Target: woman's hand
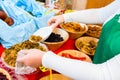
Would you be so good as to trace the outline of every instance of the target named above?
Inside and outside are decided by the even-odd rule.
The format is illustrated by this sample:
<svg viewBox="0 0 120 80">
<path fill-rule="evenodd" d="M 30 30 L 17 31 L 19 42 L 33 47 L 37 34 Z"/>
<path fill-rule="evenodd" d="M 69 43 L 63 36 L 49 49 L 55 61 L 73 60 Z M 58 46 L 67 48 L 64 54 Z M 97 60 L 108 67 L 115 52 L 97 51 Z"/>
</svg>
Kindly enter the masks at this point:
<svg viewBox="0 0 120 80">
<path fill-rule="evenodd" d="M 64 22 L 64 18 L 63 15 L 57 15 L 59 16 L 55 16 L 51 18 L 48 22 L 48 26 L 53 25 L 55 27 L 57 27 L 60 23 Z"/>
<path fill-rule="evenodd" d="M 21 58 L 16 59 L 18 60 L 17 61 L 22 63 L 27 66 L 30 66 L 36 68 L 42 65 L 42 56 L 43 56 L 45 52 L 42 51 L 37 49 L 31 49 L 27 50 L 22 50 L 19 52 L 27 54 L 23 57 Z"/>
</svg>

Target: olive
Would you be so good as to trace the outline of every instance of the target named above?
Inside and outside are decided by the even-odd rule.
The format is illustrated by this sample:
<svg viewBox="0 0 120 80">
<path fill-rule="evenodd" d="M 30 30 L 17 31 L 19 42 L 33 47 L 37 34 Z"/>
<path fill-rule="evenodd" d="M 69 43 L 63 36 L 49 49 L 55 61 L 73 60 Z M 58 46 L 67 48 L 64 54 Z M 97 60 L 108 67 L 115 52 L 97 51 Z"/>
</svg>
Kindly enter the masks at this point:
<svg viewBox="0 0 120 80">
<path fill-rule="evenodd" d="M 45 41 L 46 42 L 58 42 L 63 41 L 63 36 L 62 38 L 60 34 L 52 33 L 51 34 Z"/>
</svg>

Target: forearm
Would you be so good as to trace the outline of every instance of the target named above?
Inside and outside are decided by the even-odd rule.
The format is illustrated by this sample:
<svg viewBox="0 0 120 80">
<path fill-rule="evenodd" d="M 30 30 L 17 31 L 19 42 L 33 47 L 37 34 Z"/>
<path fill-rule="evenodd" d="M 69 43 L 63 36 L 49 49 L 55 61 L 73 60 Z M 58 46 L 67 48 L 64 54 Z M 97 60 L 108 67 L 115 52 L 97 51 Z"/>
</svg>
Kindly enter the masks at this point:
<svg viewBox="0 0 120 80">
<path fill-rule="evenodd" d="M 64 17 L 65 22 L 71 21 L 75 21 L 89 24 L 101 24 L 105 22 L 105 20 L 106 20 L 118 10 L 120 5 L 118 4 L 120 4 L 120 0 L 116 0 L 109 5 L 102 8 L 97 8 L 99 9 L 95 8 L 97 9 L 89 9 L 78 11 L 71 13 L 65 14 L 63 15 Z"/>
<path fill-rule="evenodd" d="M 96 24 L 100 23 L 100 24 L 104 22 L 100 19 L 99 13 L 98 15 L 98 10 L 96 9 L 86 9 L 88 10 L 83 10 L 70 13 L 66 14 L 63 14 L 64 18 L 64 21 L 67 22 L 78 22 L 88 24 L 95 24 L 98 23 Z"/>
<path fill-rule="evenodd" d="M 42 62 L 44 66 L 52 69 L 56 71 L 72 78 L 72 79 L 79 80 L 119 80 L 120 78 L 119 74 L 120 72 L 120 68 L 119 70 L 120 64 L 120 54 L 113 58 L 102 64 L 94 64 L 90 63 L 77 60 L 69 59 L 58 56 L 55 54 L 51 52 L 46 53 L 43 57 Z"/>
<path fill-rule="evenodd" d="M 58 56 L 56 54 L 52 53 L 48 53 L 50 52 L 46 53 L 46 55 L 44 55 L 43 60 L 43 64 L 44 66 L 52 69 L 56 71 L 72 78 L 76 80 L 79 80 L 77 79 L 82 80 L 101 80 L 101 73 L 99 72 L 100 70 L 101 69 L 97 68 L 97 66 L 91 63 L 85 62 L 78 60 L 69 59 Z"/>
</svg>

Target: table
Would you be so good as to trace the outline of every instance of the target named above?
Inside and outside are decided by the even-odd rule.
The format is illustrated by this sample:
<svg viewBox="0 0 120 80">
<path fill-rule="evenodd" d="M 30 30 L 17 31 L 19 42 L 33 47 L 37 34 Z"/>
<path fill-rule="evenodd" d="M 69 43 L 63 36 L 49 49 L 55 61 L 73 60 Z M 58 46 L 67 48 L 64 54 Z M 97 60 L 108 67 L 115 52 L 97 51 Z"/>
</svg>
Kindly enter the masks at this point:
<svg viewBox="0 0 120 80">
<path fill-rule="evenodd" d="M 43 72 L 39 70 L 36 71 L 30 74 L 26 75 L 18 75 L 14 73 L 14 70 L 10 69 L 3 64 L 1 60 L 1 57 L 0 60 L 0 68 L 2 68 L 8 71 L 11 76 L 13 79 L 14 80 L 38 80 L 42 77 L 49 74 L 49 71 Z M 61 46 L 58 50 L 54 51 L 56 54 L 61 51 L 64 50 L 71 49 L 75 49 L 75 44 L 74 46 L 75 40 L 71 39 L 68 40 L 68 41 Z M 4 51 L 5 49 L 5 47 L 4 49 L 0 43 L 0 58 L 2 53 Z M 54 70 L 53 73 L 56 73 Z M 69 44 L 69 45 L 68 46 L 68 44 Z"/>
</svg>

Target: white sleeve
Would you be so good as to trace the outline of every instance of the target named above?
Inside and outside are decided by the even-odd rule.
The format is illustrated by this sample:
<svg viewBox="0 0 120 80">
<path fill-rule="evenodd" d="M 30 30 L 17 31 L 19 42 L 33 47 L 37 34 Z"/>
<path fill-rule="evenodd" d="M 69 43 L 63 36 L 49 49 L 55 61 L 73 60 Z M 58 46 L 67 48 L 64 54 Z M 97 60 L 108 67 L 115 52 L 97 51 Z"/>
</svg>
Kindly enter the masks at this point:
<svg viewBox="0 0 120 80">
<path fill-rule="evenodd" d="M 100 24 L 104 23 L 106 19 L 107 19 L 112 15 L 119 9 L 120 9 L 120 0 L 116 0 L 114 1 L 108 5 L 104 7 L 100 8 L 88 9 L 74 12 L 66 14 L 63 14 L 65 22 L 75 21 L 84 23 L 89 24 Z"/>
<path fill-rule="evenodd" d="M 45 67 L 50 68 L 69 77 L 70 77 L 75 80 L 119 80 L 120 78 L 119 74 L 120 72 L 120 55 L 119 55 L 108 61 L 102 64 L 95 64 L 91 63 L 78 60 L 76 60 L 65 58 L 58 56 L 52 52 L 48 52 L 43 56 L 42 63 Z"/>
</svg>

